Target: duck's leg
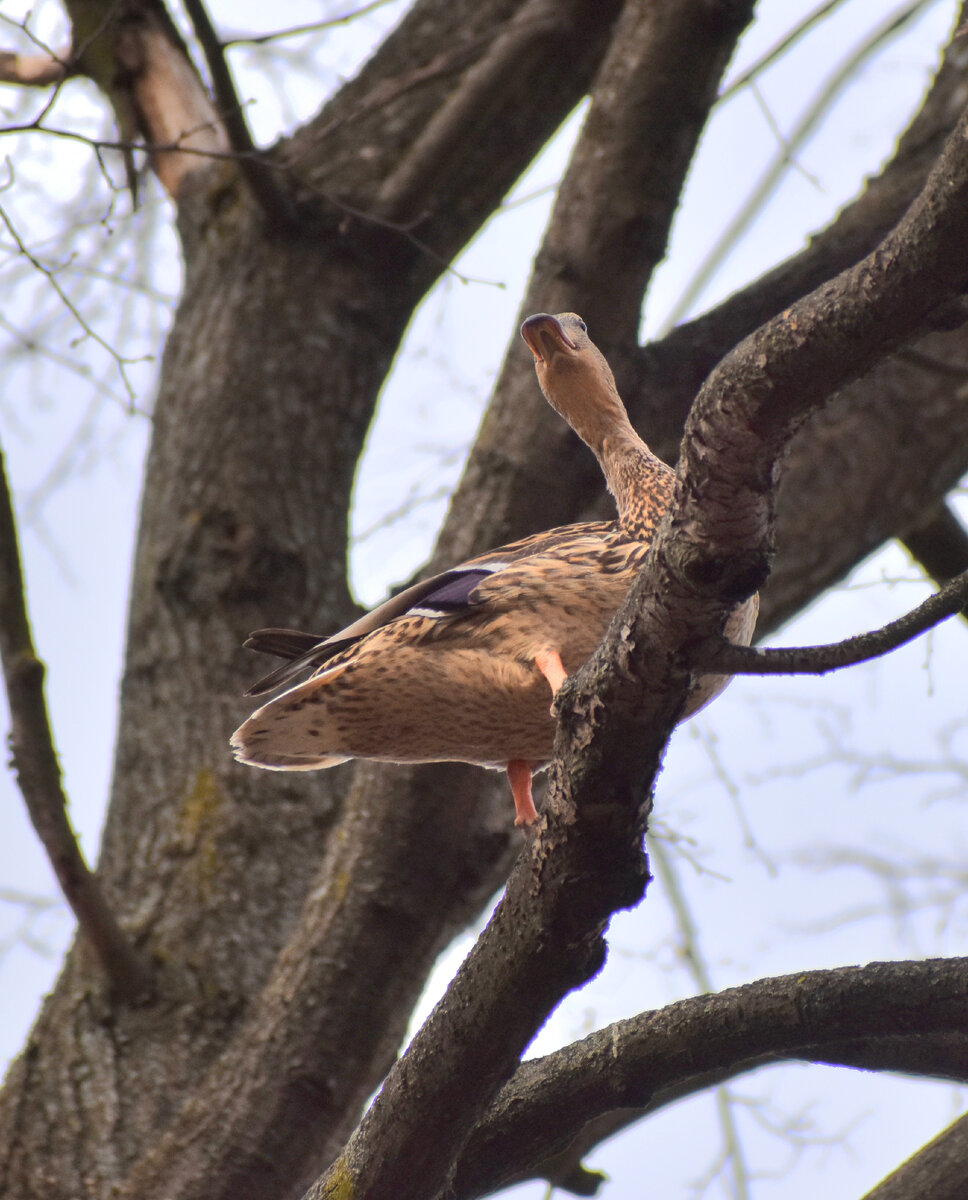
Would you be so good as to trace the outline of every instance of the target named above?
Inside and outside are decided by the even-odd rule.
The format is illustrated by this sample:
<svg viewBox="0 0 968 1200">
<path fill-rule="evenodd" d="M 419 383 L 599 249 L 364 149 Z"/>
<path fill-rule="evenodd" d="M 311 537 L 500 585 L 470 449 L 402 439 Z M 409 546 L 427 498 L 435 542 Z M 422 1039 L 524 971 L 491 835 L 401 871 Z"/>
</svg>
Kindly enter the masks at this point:
<svg viewBox="0 0 968 1200">
<path fill-rule="evenodd" d="M 532 765 L 524 760 L 510 760 L 507 765 L 507 773 L 513 796 L 517 815 L 515 821 L 516 826 L 531 825 L 537 821 L 538 815 L 533 802 L 532 791 Z"/>
<path fill-rule="evenodd" d="M 543 650 L 535 653 L 535 662 L 539 669 L 548 681 L 553 694 L 557 692 L 567 678 L 567 674 L 564 669 L 560 655 L 557 650 Z"/>
</svg>

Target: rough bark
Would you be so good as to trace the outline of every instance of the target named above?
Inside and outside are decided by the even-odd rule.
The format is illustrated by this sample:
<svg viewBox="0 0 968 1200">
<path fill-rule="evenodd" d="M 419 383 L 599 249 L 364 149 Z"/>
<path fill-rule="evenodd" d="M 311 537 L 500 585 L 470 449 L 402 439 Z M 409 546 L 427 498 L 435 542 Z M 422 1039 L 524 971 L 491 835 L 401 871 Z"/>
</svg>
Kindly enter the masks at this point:
<svg viewBox="0 0 968 1200">
<path fill-rule="evenodd" d="M 510 17 L 523 8 L 533 34 L 535 5 L 422 2 L 348 87 L 277 156 L 287 164 L 303 220 L 284 230 L 270 228 L 239 175 L 224 165 L 184 176 L 177 199 L 188 265 L 185 293 L 164 355 L 134 571 L 115 776 L 98 873 L 125 926 L 157 966 L 160 999 L 148 1010 L 112 1006 L 83 946 L 75 948 L 3 1093 L 4 1189 L 22 1197 L 48 1193 L 53 1179 L 66 1195 L 102 1195 L 122 1178 L 172 1120 L 174 1098 L 189 1098 L 185 1120 L 194 1121 L 191 1095 L 243 1025 L 318 874 L 351 770 L 311 778 L 263 776 L 230 763 L 224 746 L 246 706 L 240 694 L 253 669 L 239 642 L 266 618 L 323 630 L 341 624 L 352 611 L 345 584 L 346 521 L 350 484 L 373 406 L 412 309 L 453 251 L 473 233 L 587 87 L 617 5 L 543 5 L 541 33 L 559 52 L 544 58 L 532 37 L 503 40 Z M 370 1025 L 351 1020 L 341 1040 L 323 1020 L 305 1062 L 289 1047 L 303 1083 L 276 1074 L 280 1109 L 302 1094 L 312 1115 L 303 1143 L 270 1168 L 279 1195 L 299 1189 L 327 1160 L 314 1122 L 327 1122 L 334 1152 L 392 1057 L 435 954 L 490 894 L 507 854 L 507 834 L 485 807 L 451 803 L 445 789 L 438 804 L 440 836 L 457 851 L 448 855 L 417 825 L 387 829 L 396 853 L 410 849 L 409 875 L 389 888 L 391 869 L 377 863 L 368 875 L 388 875 L 386 899 L 375 902 L 379 921 L 395 935 L 371 940 L 365 961 L 384 1000 Z M 450 173 L 417 198 L 429 216 L 419 232 L 441 255 L 433 258 L 393 227 L 362 219 L 344 223 L 346 202 L 361 212 L 379 209 L 378 191 L 483 60 L 491 73 L 471 80 L 478 103 L 488 91 L 500 146 L 470 140 L 446 159 Z M 319 930 L 308 962 L 320 975 L 304 992 L 321 1014 L 345 1007 Z M 525 79 L 544 96 L 540 113 L 522 111 Z M 335 906 L 333 917 L 354 932 L 365 922 Z M 261 1003 L 283 1014 L 288 1000 L 270 990 Z M 373 842 L 373 824 L 357 837 L 360 854 Z M 414 873 L 428 884 L 422 900 L 411 883 Z M 321 193 L 339 179 L 339 204 Z M 248 1112 L 275 1109 L 260 1096 Z M 253 1157 L 264 1163 L 269 1149 L 253 1144 Z M 224 1138 L 226 1158 L 240 1144 Z M 326 1006 L 318 982 L 334 994 Z M 448 202 L 459 184 L 461 205 Z"/>
<path fill-rule="evenodd" d="M 253 667 L 238 646 L 248 629 L 268 622 L 328 630 L 351 615 L 344 570 L 349 487 L 374 403 L 415 304 L 587 88 L 594 101 L 535 270 L 525 309 L 582 310 L 612 360 L 637 423 L 670 454 L 701 378 L 740 338 L 875 246 L 920 188 L 963 99 L 964 46 L 956 43 L 923 111 L 879 182 L 799 259 L 655 347 L 632 351 L 641 295 L 662 252 L 678 194 L 727 58 L 750 13 L 745 4 L 420 0 L 396 32 L 320 114 L 269 156 L 296 216 L 282 224 L 269 216 L 229 161 L 173 179 L 187 264 L 186 288 L 164 358 L 134 572 L 116 770 L 98 874 L 124 926 L 154 964 L 159 994 L 150 1007 L 128 1008 L 110 999 L 93 957 L 77 945 L 0 1097 L 0 1192 L 29 1196 L 229 1197 L 297 1195 L 342 1148 L 366 1098 L 393 1061 L 410 1010 L 436 954 L 502 881 L 512 851 L 506 799 L 471 769 L 344 768 L 311 778 L 250 772 L 227 762 L 225 742 L 246 706 L 237 698 Z M 934 333 L 914 357 L 882 365 L 801 429 L 788 462 L 776 520 L 779 551 L 766 601 L 768 625 L 790 615 L 882 541 L 910 529 L 968 467 L 968 418 L 952 364 L 968 357 L 964 332 Z M 439 545 L 438 562 L 583 514 L 602 490 L 593 465 L 540 400 L 525 351 L 512 348 Z M 488 944 L 517 961 L 546 1010 L 563 985 L 528 948 L 573 916 L 555 900 L 536 911 L 518 893 Z M 570 936 L 569 982 L 594 971 L 609 903 L 631 903 L 644 884 L 644 864 L 628 836 L 627 814 L 608 896 L 598 895 Z M 479 1022 L 511 1033 L 482 1075 L 476 1112 L 510 1075 L 539 1009 L 518 1013 L 507 996 Z M 658 755 L 688 669 L 667 657 L 666 709 L 648 735 Z M 472 1116 L 455 1101 L 460 1117 L 427 1169 L 446 1175 Z M 610 772 L 641 771 L 642 741 Z M 748 560 L 740 591 L 760 568 L 762 547 Z M 171 140 L 139 110 L 143 135 Z M 848 503 L 855 522 L 828 521 Z M 541 887 L 564 875 L 549 865 Z"/>
</svg>

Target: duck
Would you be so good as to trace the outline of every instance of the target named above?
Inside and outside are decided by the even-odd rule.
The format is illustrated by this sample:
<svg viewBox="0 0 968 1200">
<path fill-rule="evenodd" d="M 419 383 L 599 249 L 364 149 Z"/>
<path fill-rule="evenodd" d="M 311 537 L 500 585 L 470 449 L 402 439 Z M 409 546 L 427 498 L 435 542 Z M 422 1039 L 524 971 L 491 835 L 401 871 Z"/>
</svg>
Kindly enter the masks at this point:
<svg viewBox="0 0 968 1200">
<path fill-rule="evenodd" d="M 533 356 L 538 383 L 547 401 L 596 456 L 617 509 L 616 519 L 573 524 L 536 533 L 482 554 L 407 588 L 328 638 L 285 628 L 253 631 L 244 645 L 287 660 L 245 692 L 252 697 L 287 688 L 254 712 L 233 735 L 230 746 L 238 762 L 268 770 L 299 771 L 325 769 L 353 758 L 398 763 L 458 761 L 507 771 L 519 827 L 536 823 L 532 776 L 552 759 L 556 722 L 554 698 L 564 681 L 591 657 L 642 566 L 657 528 L 672 504 L 675 473 L 647 447 L 630 422 L 607 360 L 588 334 L 585 321 L 575 313 L 538 313 L 525 319 L 520 332 Z M 723 631 L 730 640 L 749 645 L 759 604 L 755 596 L 733 610 Z M 727 685 L 722 675 L 696 678 L 681 719 L 693 715 Z"/>
</svg>

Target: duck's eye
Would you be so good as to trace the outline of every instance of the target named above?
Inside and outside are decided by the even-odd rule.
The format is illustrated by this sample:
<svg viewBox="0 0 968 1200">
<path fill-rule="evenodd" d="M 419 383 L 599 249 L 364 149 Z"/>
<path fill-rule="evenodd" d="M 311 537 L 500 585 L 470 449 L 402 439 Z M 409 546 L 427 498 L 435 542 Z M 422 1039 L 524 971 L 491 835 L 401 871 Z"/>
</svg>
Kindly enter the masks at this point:
<svg viewBox="0 0 968 1200">
<path fill-rule="evenodd" d="M 586 324 L 583 320 L 579 319 L 578 324 L 582 332 L 587 332 L 587 328 Z"/>
</svg>

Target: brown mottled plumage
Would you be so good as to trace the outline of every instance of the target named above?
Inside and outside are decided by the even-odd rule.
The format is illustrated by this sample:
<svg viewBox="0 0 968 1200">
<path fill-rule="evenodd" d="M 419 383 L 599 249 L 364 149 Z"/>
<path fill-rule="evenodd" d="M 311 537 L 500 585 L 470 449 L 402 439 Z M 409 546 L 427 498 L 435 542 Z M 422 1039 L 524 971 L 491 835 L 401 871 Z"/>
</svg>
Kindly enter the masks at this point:
<svg viewBox="0 0 968 1200">
<path fill-rule="evenodd" d="M 291 659 L 252 688 L 249 695 L 271 690 L 314 668 L 314 674 L 257 710 L 234 734 L 231 745 L 239 761 L 268 769 L 307 770 L 328 767 L 353 757 L 395 762 L 464 761 L 508 770 L 519 825 L 536 820 L 531 791 L 531 772 L 551 759 L 555 727 L 550 701 L 565 677 L 579 668 L 596 648 L 643 561 L 656 528 L 672 501 L 674 473 L 652 453 L 630 425 L 610 368 L 577 315 L 535 315 L 525 320 L 521 333 L 533 353 L 539 382 L 549 403 L 596 454 L 619 511 L 616 521 L 583 523 L 542 532 L 477 557 L 401 593 L 327 640 L 289 630 L 260 630 L 245 645 Z M 755 598 L 733 612 L 726 633 L 737 642 L 749 643 L 757 609 Z M 726 685 L 723 676 L 698 679 L 685 714 L 690 716 Z"/>
</svg>

